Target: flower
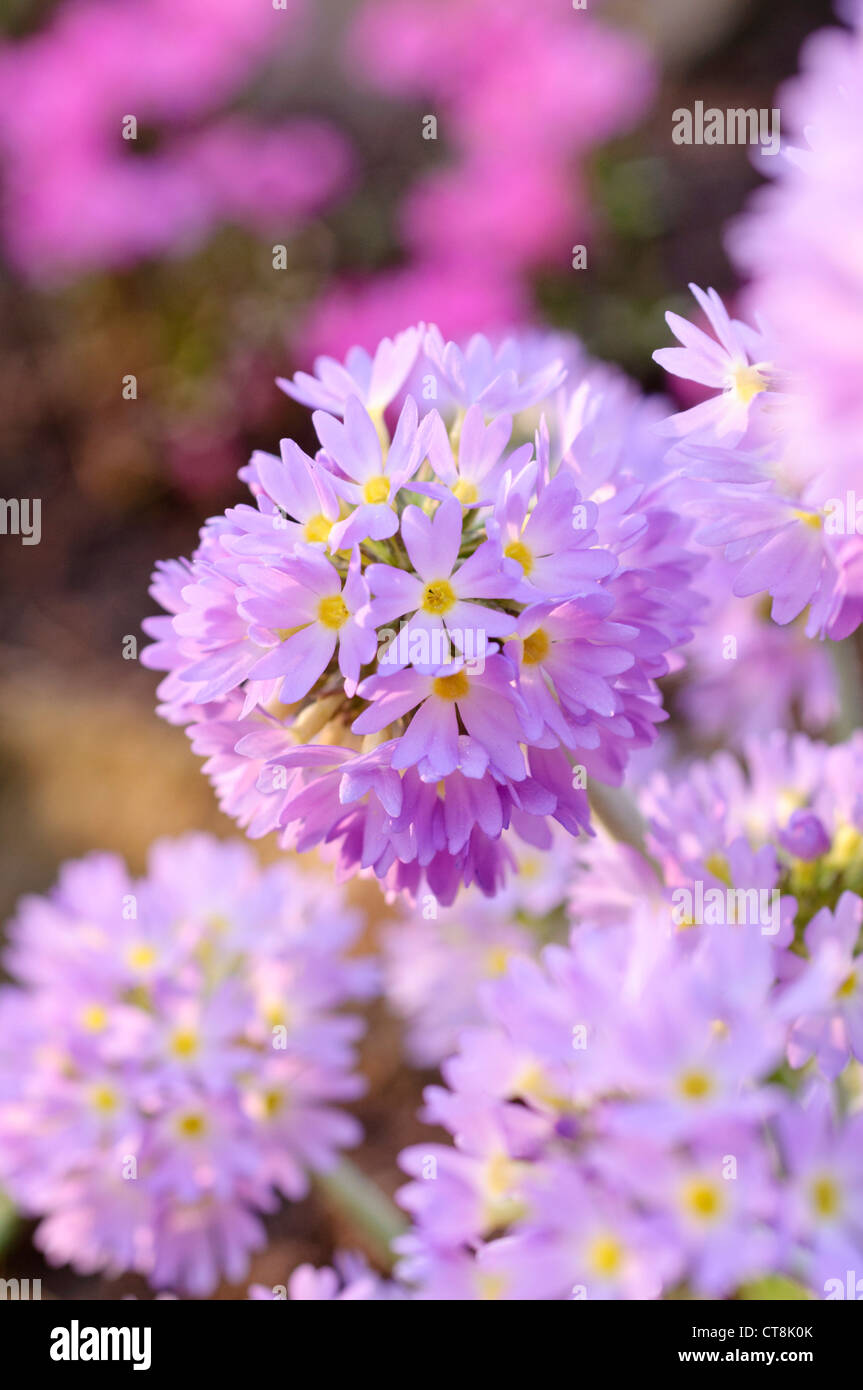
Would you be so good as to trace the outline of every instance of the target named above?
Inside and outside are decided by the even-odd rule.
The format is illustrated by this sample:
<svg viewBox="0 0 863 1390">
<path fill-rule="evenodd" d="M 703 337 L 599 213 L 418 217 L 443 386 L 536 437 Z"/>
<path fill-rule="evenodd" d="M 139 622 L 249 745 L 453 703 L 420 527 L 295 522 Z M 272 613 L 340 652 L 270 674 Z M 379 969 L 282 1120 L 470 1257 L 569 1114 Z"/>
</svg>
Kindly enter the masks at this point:
<svg viewBox="0 0 863 1390">
<path fill-rule="evenodd" d="M 861 1051 L 860 927 L 863 919 L 863 810 L 859 797 L 860 740 L 835 748 L 778 735 L 748 748 L 749 778 L 728 754 L 648 783 L 639 800 L 647 818 L 647 858 L 602 836 L 575 849 L 570 943 L 510 952 L 503 972 L 483 981 L 454 1053 L 441 1067 L 445 1085 L 427 1088 L 425 1118 L 450 1132 L 454 1144 L 416 1143 L 399 1160 L 411 1180 L 398 1197 L 414 1227 L 395 1243 L 402 1256 L 396 1273 L 424 1300 L 732 1297 L 769 1274 L 780 1273 L 820 1296 L 863 1256 L 863 1183 L 858 1156 L 863 1123 L 856 1097 Z M 424 1002 L 419 1023 L 443 1023 L 442 1007 Z M 505 931 L 510 914 L 502 908 L 497 930 Z"/>
<path fill-rule="evenodd" d="M 320 678 L 338 647 L 338 664 L 349 695 L 356 690 L 361 666 L 373 659 L 376 645 L 373 633 L 359 624 L 357 614 L 368 603 L 368 587 L 360 571 L 359 550 L 354 553 L 343 585 L 335 567 L 320 553 L 308 547 L 305 553 L 283 561 L 279 569 L 265 572 L 253 565 L 240 567 L 241 577 L 248 578 L 250 596 L 240 602 L 238 612 L 261 632 L 261 641 L 270 637 L 277 644 L 250 669 L 249 680 L 280 679 L 279 698 L 286 706 L 304 697 Z M 288 635 L 278 641 L 286 628 Z"/>
<path fill-rule="evenodd" d="M 685 684 L 675 699 L 675 710 L 684 714 L 690 731 L 702 743 L 706 740 L 736 750 L 756 735 L 769 736 L 775 729 L 793 727 L 797 721 L 810 736 L 823 733 L 839 715 L 839 694 L 836 670 L 828 650 L 807 639 L 802 621 L 780 628 L 771 622 L 762 599 L 733 596 L 733 566 L 715 551 L 698 585 L 711 594 L 710 605 L 686 653 Z"/>
<path fill-rule="evenodd" d="M 350 180 L 351 157 L 345 138 L 324 121 L 301 119 L 265 124 L 225 110 L 274 50 L 297 40 L 305 6 L 296 0 L 276 11 L 271 4 L 250 6 L 243 0 L 140 0 L 122 7 L 99 0 L 65 0 L 42 31 L 20 41 L 0 44 L 2 136 L 0 143 L 5 193 L 3 235 L 12 262 L 29 277 L 56 281 L 93 268 L 125 267 L 147 257 L 198 245 L 218 223 L 230 221 L 257 231 L 301 223 L 332 199 Z M 157 149 L 142 149 L 151 132 L 160 138 Z M 51 125 L 52 139 L 45 139 L 45 120 Z"/>
<path fill-rule="evenodd" d="M 682 347 L 657 350 L 653 355 L 655 361 L 673 375 L 710 387 L 719 388 L 721 394 L 667 420 L 663 428 L 678 436 L 704 435 L 731 445 L 738 443 L 751 427 L 750 416 L 771 407 L 778 393 L 771 387 L 772 362 L 763 358 L 769 349 L 764 336 L 738 320 L 731 320 L 716 290 L 703 291 L 691 283 L 690 289 L 714 331 L 717 341 L 675 313 L 667 312 L 666 320 Z"/>
<path fill-rule="evenodd" d="M 526 846 L 508 837 L 514 860 L 514 871 L 506 889 L 490 900 L 474 889 L 465 890 L 454 907 L 437 911 L 436 904 L 426 905 L 422 912 L 402 911 L 383 937 L 383 982 L 388 1005 L 406 1024 L 405 1044 L 408 1057 L 417 1067 L 435 1066 L 455 1051 L 461 1031 L 483 1019 L 479 993 L 485 982 L 501 976 L 514 956 L 535 956 L 543 942 L 553 938 L 562 927 L 563 915 L 559 910 L 571 870 L 572 847 L 561 830 L 541 848 Z"/>
<path fill-rule="evenodd" d="M 235 1283 L 246 1276 L 250 1253 L 264 1244 L 261 1216 L 275 1208 L 280 1195 L 296 1200 L 306 1194 L 309 1169 L 330 1167 L 342 1147 L 358 1142 L 360 1128 L 340 1107 L 363 1089 L 352 1069 L 359 1019 L 335 1012 L 346 999 L 368 997 L 377 979 L 368 961 L 343 959 L 360 924 L 326 880 L 284 864 L 260 871 L 247 848 L 198 834 L 153 845 L 146 878 L 134 881 L 118 858 L 104 853 L 65 865 L 50 896 L 25 898 L 11 927 L 6 963 L 15 982 L 0 994 L 0 1169 L 3 1185 L 25 1212 L 40 1219 L 35 1240 L 52 1264 L 72 1263 L 79 1272 L 135 1270 L 157 1287 L 207 1295 L 223 1277 Z"/>
<path fill-rule="evenodd" d="M 863 462 L 860 401 L 861 275 L 857 250 L 861 222 L 856 173 L 860 166 L 861 90 L 863 35 L 857 6 L 849 30 L 829 29 L 810 38 L 802 53 L 803 71 L 776 101 L 794 143 L 768 164 L 772 185 L 760 190 L 728 233 L 732 255 L 749 279 L 745 306 L 758 330 L 729 317 L 717 295 L 692 289 L 715 329 L 719 344 L 674 314 L 668 320 L 684 347 L 662 350 L 654 356 L 669 371 L 722 392 L 666 422 L 665 430 L 680 439 L 678 456 L 694 482 L 689 504 L 705 523 L 697 539 L 721 547 L 735 567 L 733 594 L 744 597 L 765 592 L 773 598 L 772 619 L 784 626 L 806 611 L 806 635 L 841 640 L 855 631 L 863 618 L 863 502 L 857 497 Z"/>
<path fill-rule="evenodd" d="M 348 1253 L 336 1256 L 335 1267 L 316 1268 L 308 1264 L 298 1266 L 291 1275 L 287 1286 L 277 1286 L 272 1289 L 262 1285 L 251 1285 L 248 1298 L 255 1301 L 281 1301 L 286 1298 L 295 1301 L 400 1301 L 410 1297 L 409 1292 L 394 1281 L 385 1279 L 373 1272 L 362 1256 Z"/>
<path fill-rule="evenodd" d="M 699 565 L 638 394 L 607 371 L 587 379 L 579 346 L 557 338 L 492 345 L 477 336 L 464 349 L 419 326 L 369 354 L 352 353 L 342 368 L 328 359 L 290 385 L 291 392 L 311 405 L 320 447 L 313 458 L 285 440 L 279 456 L 256 453 L 243 473 L 256 501 L 208 522 L 193 560 L 157 570 L 152 593 L 172 616 L 144 624 L 155 640 L 144 663 L 170 672 L 160 689 L 163 715 L 188 727 L 227 810 L 257 835 L 279 827 L 283 847 L 330 846 L 342 873 L 375 873 L 391 892 L 428 890 L 448 904 L 462 882 L 492 893 L 502 886 L 512 855 L 504 830 L 533 845 L 545 842 L 548 817 L 574 835 L 589 827 L 586 776 L 619 782 L 631 751 L 651 744 L 662 713 L 655 681 L 668 671 L 674 648 L 687 641 L 702 602 L 690 586 Z M 421 389 L 429 380 L 440 383 L 440 394 Z"/>
</svg>

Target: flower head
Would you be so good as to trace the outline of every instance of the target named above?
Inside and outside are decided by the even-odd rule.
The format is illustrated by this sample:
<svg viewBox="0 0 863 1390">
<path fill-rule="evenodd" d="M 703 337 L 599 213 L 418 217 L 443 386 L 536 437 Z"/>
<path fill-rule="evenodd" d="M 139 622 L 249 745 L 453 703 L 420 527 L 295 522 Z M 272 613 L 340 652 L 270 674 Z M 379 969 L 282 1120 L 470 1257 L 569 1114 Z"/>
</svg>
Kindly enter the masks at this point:
<svg viewBox="0 0 863 1390">
<path fill-rule="evenodd" d="M 290 390 L 312 405 L 320 447 L 313 458 L 286 440 L 279 457 L 257 454 L 244 474 L 257 501 L 209 522 L 192 562 L 159 571 L 152 591 L 173 616 L 146 625 L 157 641 L 144 660 L 170 673 L 161 690 L 166 717 L 189 725 L 227 809 L 258 834 L 278 826 L 285 846 L 333 845 L 343 872 L 373 872 L 394 891 L 428 889 L 448 903 L 461 882 L 499 889 L 512 858 L 503 831 L 539 844 L 549 816 L 573 834 L 589 826 L 585 776 L 620 780 L 629 752 L 651 742 L 661 712 L 655 680 L 668 670 L 671 649 L 688 639 L 700 602 L 689 587 L 697 565 L 638 398 L 608 375 L 568 387 L 565 375 L 582 371 L 579 351 L 561 352 L 561 339 L 492 345 L 475 337 L 464 351 L 432 330 L 415 329 L 341 366 L 326 359 Z M 441 395 L 410 394 L 409 381 L 440 381 Z"/>
<path fill-rule="evenodd" d="M 47 898 L 26 898 L 11 926 L 7 965 L 16 982 L 0 996 L 0 1166 L 3 1184 L 25 1212 L 41 1218 L 35 1240 L 52 1263 L 71 1262 L 80 1272 L 136 1270 L 157 1286 L 207 1295 L 222 1277 L 235 1282 L 245 1277 L 250 1253 L 265 1242 L 261 1218 L 283 1196 L 297 1200 L 307 1191 L 309 1169 L 326 1167 L 360 1136 L 356 1121 L 338 1107 L 363 1089 L 353 1070 L 353 1044 L 362 1028 L 358 1019 L 335 1012 L 347 998 L 368 996 L 376 981 L 368 962 L 342 959 L 360 924 L 326 882 L 286 864 L 260 871 L 246 847 L 198 835 L 154 845 L 146 878 L 134 881 L 117 858 L 100 854 L 64 866 L 58 886 Z"/>
</svg>

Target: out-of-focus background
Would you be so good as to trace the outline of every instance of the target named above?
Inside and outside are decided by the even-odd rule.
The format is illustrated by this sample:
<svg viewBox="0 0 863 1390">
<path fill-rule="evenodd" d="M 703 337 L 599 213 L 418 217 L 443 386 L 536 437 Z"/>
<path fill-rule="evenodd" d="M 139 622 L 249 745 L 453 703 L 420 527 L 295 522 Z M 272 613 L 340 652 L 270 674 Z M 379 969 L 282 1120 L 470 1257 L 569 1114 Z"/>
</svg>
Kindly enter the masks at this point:
<svg viewBox="0 0 863 1390">
<path fill-rule="evenodd" d="M 584 11 L 563 0 L 269 0 L 3 0 L 0 32 L 0 495 L 42 499 L 41 543 L 0 534 L 0 921 L 23 891 L 48 889 L 62 860 L 101 847 L 121 852 L 139 872 L 151 839 L 197 827 L 236 834 L 218 809 L 181 732 L 154 717 L 155 677 L 125 653 L 153 605 L 146 593 L 153 560 L 190 552 L 202 520 L 243 497 L 236 473 L 254 447 L 270 449 L 286 434 L 310 443 L 308 415 L 275 388 L 274 379 L 424 318 L 452 336 L 534 322 L 569 330 L 654 390 L 665 386 L 649 355 L 668 340 L 664 310 L 690 312 L 684 287 L 691 279 L 734 296 L 721 230 L 759 179 L 745 147 L 674 146 L 671 113 L 681 105 L 771 108 L 777 84 L 793 72 L 804 35 L 833 18 L 825 0 L 588 0 Z M 377 1010 L 364 1055 L 370 1098 L 358 1106 L 368 1137 L 357 1161 L 390 1191 L 398 1184 L 392 1156 L 414 1137 L 422 1076 L 399 1067 L 396 1025 Z M 264 1283 L 279 1282 L 301 1260 L 325 1261 L 348 1236 L 315 1198 L 275 1218 L 272 1244 L 253 1272 Z M 50 1271 L 19 1251 L 16 1264 L 59 1296 L 100 1297 L 141 1288 Z M 587 246 L 588 269 L 572 269 L 574 245 Z M 371 890 L 359 889 L 374 919 L 380 910 Z"/>
</svg>

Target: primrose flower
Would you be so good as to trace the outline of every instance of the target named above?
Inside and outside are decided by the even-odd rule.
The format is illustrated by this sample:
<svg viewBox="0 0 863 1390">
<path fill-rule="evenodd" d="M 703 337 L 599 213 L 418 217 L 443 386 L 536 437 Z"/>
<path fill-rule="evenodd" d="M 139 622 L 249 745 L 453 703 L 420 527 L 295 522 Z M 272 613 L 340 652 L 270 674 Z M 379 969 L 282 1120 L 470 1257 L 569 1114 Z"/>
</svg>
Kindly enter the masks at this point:
<svg viewBox="0 0 863 1390">
<path fill-rule="evenodd" d="M 692 436 L 702 433 L 732 446 L 740 441 L 750 427 L 750 415 L 770 406 L 777 394 L 771 385 L 772 363 L 764 357 L 770 350 L 763 336 L 743 322 L 731 319 L 718 294 L 711 288 L 706 293 L 692 283 L 690 289 L 713 329 L 715 338 L 673 312 L 665 314 L 668 325 L 682 346 L 654 351 L 654 360 L 671 374 L 719 390 L 721 394 L 665 421 L 664 429 L 677 436 Z"/>
<path fill-rule="evenodd" d="M 357 687 L 361 666 L 374 658 L 376 645 L 373 632 L 361 626 L 356 615 L 368 603 L 368 588 L 360 570 L 359 551 L 354 552 L 344 583 L 331 562 L 311 548 L 284 561 L 278 571 L 264 571 L 253 565 L 239 567 L 241 576 L 248 581 L 250 596 L 239 604 L 238 612 L 257 630 L 262 629 L 261 641 L 271 638 L 277 644 L 250 669 L 249 680 L 281 679 L 279 698 L 286 706 L 302 698 L 315 685 L 338 648 L 338 664 L 350 695 Z"/>
<path fill-rule="evenodd" d="M 361 924 L 326 880 L 284 864 L 260 871 L 246 846 L 194 835 L 154 845 L 146 878 L 134 881 L 118 858 L 104 853 L 65 865 L 50 896 L 26 898 L 11 924 L 5 963 L 14 981 L 0 995 L 0 1182 L 25 1213 L 39 1219 L 35 1240 L 51 1264 L 71 1263 L 80 1273 L 138 1271 L 156 1287 L 206 1296 L 223 1277 L 234 1283 L 246 1277 L 250 1253 L 265 1244 L 262 1216 L 276 1208 L 280 1195 L 296 1201 L 307 1192 L 309 1170 L 332 1166 L 340 1149 L 359 1140 L 358 1124 L 338 1107 L 362 1091 L 352 1057 L 361 1022 L 336 1010 L 350 997 L 365 998 L 375 989 L 375 972 L 367 961 L 343 959 Z"/>
<path fill-rule="evenodd" d="M 358 346 L 350 350 L 343 365 L 329 356 L 320 356 L 314 363 L 315 375 L 298 372 L 292 380 L 278 378 L 277 385 L 290 397 L 314 410 L 322 410 L 343 418 L 349 400 L 358 399 L 374 418 L 379 418 L 399 393 L 413 367 L 422 343 L 422 330 L 418 327 L 406 330 L 393 339 L 383 338 L 373 356 Z"/>
<path fill-rule="evenodd" d="M 665 430 L 680 440 L 676 454 L 692 481 L 691 509 L 705 523 L 696 539 L 722 548 L 735 569 L 733 594 L 744 597 L 765 592 L 773 598 L 772 618 L 783 626 L 806 612 L 806 635 L 843 640 L 863 622 L 863 502 L 858 481 L 863 475 L 860 344 L 863 339 L 859 246 L 861 227 L 859 188 L 863 31 L 857 6 L 849 30 L 834 28 L 815 34 L 803 48 L 803 72 L 782 91 L 780 104 L 793 143 L 770 166 L 771 184 L 760 190 L 729 232 L 731 252 L 747 277 L 746 310 L 759 326 L 758 331 L 729 317 L 717 295 L 692 289 L 713 324 L 718 343 L 674 314 L 668 322 L 683 345 L 654 354 L 666 370 L 720 391 L 707 401 L 666 421 Z"/>
<path fill-rule="evenodd" d="M 453 1146 L 422 1142 L 403 1152 L 401 1163 L 411 1180 L 399 1197 L 414 1225 L 399 1241 L 399 1274 L 423 1300 L 733 1297 L 769 1274 L 781 1274 L 821 1298 L 863 1257 L 861 1118 L 859 1104 L 863 818 L 860 739 L 833 747 L 778 733 L 745 746 L 747 769 L 728 754 L 650 779 L 639 794 L 646 854 L 601 833 L 574 846 L 571 858 L 569 942 L 537 949 L 536 923 L 500 903 L 498 934 L 521 924 L 531 932 L 534 949 L 509 949 L 499 971 L 473 972 L 477 994 L 454 1053 L 441 1067 L 445 1085 L 427 1088 L 425 1118 L 452 1134 Z M 435 961 L 420 941 L 427 922 L 402 927 L 417 948 L 413 977 L 404 951 L 388 946 L 388 987 L 429 1049 L 447 1015 L 423 995 L 423 974 Z M 493 902 L 481 929 L 490 940 L 495 931 Z"/>
<path fill-rule="evenodd" d="M 620 782 L 630 753 L 651 743 L 662 713 L 656 681 L 669 670 L 703 603 L 690 586 L 700 564 L 638 393 L 607 371 L 587 379 L 581 348 L 562 339 L 446 344 L 436 329 L 417 327 L 340 365 L 327 358 L 289 386 L 293 396 L 311 405 L 320 447 L 313 457 L 284 440 L 279 456 L 257 453 L 243 473 L 255 500 L 207 523 L 193 559 L 158 569 L 152 593 L 171 616 L 144 624 L 156 641 L 143 660 L 169 673 L 160 690 L 164 717 L 188 727 L 225 808 L 255 835 L 278 829 L 285 848 L 329 846 L 342 874 L 374 873 L 392 893 L 429 891 L 448 904 L 461 883 L 498 892 L 513 861 L 515 842 L 544 845 L 550 819 L 573 835 L 589 828 L 586 776 Z"/>
<path fill-rule="evenodd" d="M 401 1164 L 411 1180 L 398 1199 L 413 1218 L 413 1229 L 398 1241 L 398 1277 L 415 1286 L 420 1300 L 729 1298 L 770 1274 L 782 1274 L 819 1298 L 863 1259 L 863 1172 L 859 1159 L 863 1122 L 856 1100 L 861 1060 L 861 923 L 863 919 L 863 827 L 859 741 L 833 748 L 778 735 L 748 747 L 749 776 L 728 754 L 647 783 L 640 797 L 650 858 L 603 835 L 574 848 L 569 942 L 535 950 L 509 946 L 500 971 L 479 972 L 455 945 L 477 987 L 454 1054 L 441 1067 L 445 1085 L 427 1088 L 425 1118 L 451 1133 L 453 1146 L 421 1142 L 402 1153 Z M 420 943 L 427 924 L 402 927 L 416 950 L 412 976 L 408 942 L 389 947 L 388 988 L 413 1022 L 412 1044 L 428 1059 L 447 1022 L 444 1004 L 424 997 L 424 971 L 434 980 L 434 955 Z M 497 928 L 500 941 L 516 924 L 502 903 Z M 481 933 L 492 940 L 496 905 L 491 903 Z"/>
</svg>

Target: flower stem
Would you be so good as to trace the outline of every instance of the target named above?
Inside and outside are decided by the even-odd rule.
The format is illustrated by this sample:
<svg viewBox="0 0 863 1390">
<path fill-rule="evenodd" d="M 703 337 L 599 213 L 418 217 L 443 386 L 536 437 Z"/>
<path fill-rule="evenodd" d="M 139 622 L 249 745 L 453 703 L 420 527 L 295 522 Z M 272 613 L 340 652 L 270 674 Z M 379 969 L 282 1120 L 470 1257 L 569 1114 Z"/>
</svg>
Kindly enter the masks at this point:
<svg viewBox="0 0 863 1390">
<path fill-rule="evenodd" d="M 390 1243 L 406 1229 L 408 1223 L 389 1198 L 350 1160 L 343 1157 L 333 1169 L 313 1174 L 315 1183 L 328 1205 L 356 1228 L 369 1252 L 381 1266 L 389 1270 L 395 1261 Z"/>
<path fill-rule="evenodd" d="M 0 1257 L 13 1242 L 19 1227 L 19 1219 L 17 1211 L 11 1199 L 0 1189 Z"/>
</svg>

